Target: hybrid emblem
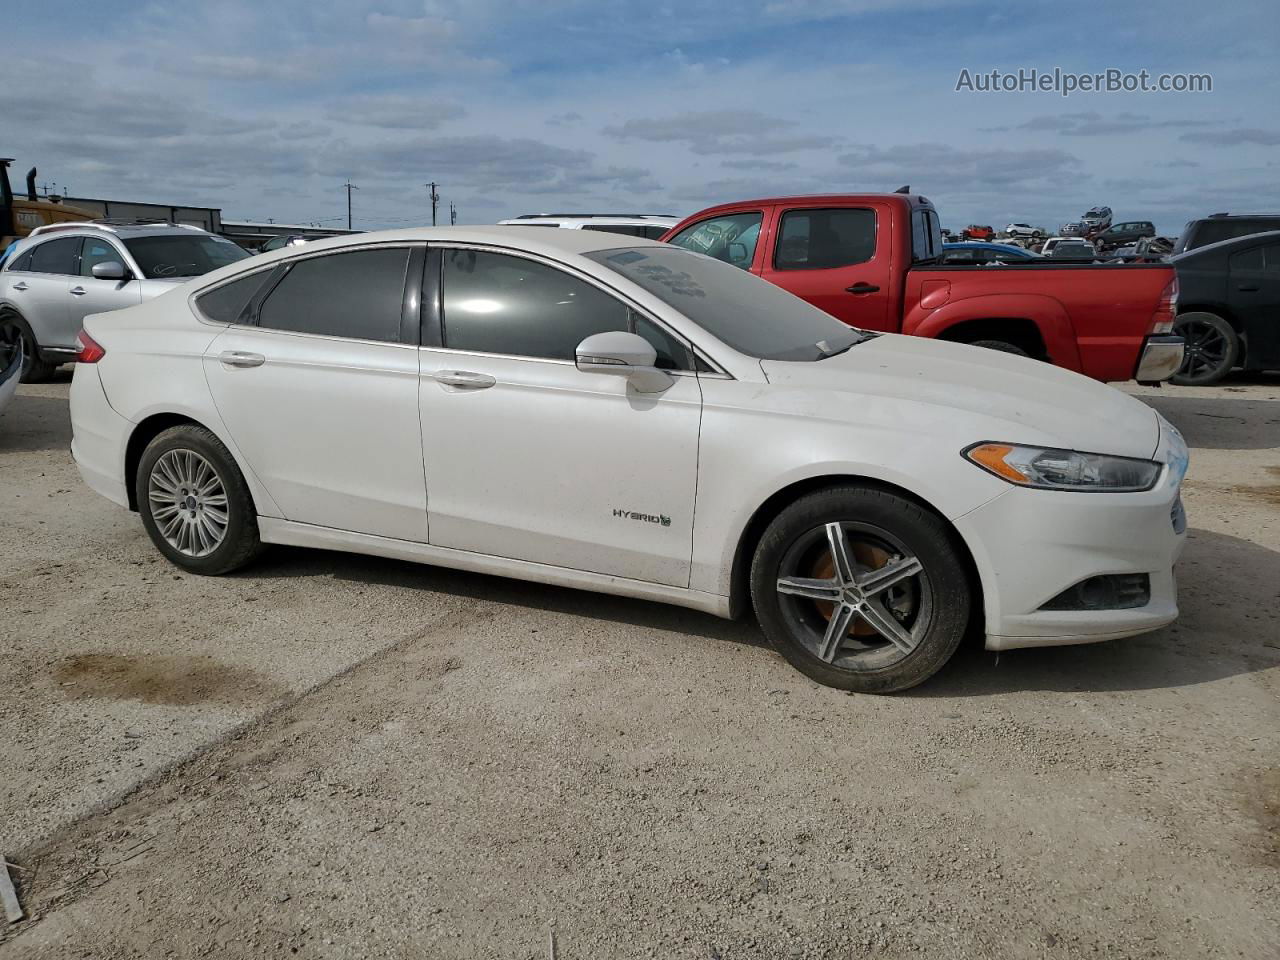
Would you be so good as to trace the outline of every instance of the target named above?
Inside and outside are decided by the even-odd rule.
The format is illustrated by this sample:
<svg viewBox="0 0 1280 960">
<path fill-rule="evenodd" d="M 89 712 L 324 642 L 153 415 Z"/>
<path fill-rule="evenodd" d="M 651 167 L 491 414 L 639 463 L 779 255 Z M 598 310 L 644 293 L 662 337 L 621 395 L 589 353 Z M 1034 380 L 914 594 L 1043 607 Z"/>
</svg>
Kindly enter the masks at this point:
<svg viewBox="0 0 1280 960">
<path fill-rule="evenodd" d="M 649 522 L 657 524 L 667 527 L 671 525 L 671 518 L 665 515 L 657 515 L 642 513 L 619 509 L 613 509 L 613 517 Z"/>
</svg>

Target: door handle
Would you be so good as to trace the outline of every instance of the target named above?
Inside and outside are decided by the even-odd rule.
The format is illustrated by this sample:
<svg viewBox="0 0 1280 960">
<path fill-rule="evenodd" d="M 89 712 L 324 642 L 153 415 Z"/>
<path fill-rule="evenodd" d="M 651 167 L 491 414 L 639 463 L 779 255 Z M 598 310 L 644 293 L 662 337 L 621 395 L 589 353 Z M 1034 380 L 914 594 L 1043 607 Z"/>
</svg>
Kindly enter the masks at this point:
<svg viewBox="0 0 1280 960">
<path fill-rule="evenodd" d="M 456 387 L 461 389 L 472 390 L 485 389 L 496 385 L 496 378 L 486 374 L 467 371 L 449 370 L 440 370 L 431 375 L 437 382 L 443 385 Z"/>
<path fill-rule="evenodd" d="M 856 295 L 874 293 L 880 290 L 879 286 L 863 282 L 859 282 L 845 288 L 847 292 L 852 293 Z"/>
<path fill-rule="evenodd" d="M 1258 292 L 1260 287 L 1253 286 L 1240 285 L 1236 288 L 1241 292 Z"/>
<path fill-rule="evenodd" d="M 261 366 L 265 363 L 265 356 L 260 354 L 238 351 L 224 351 L 219 356 L 219 360 L 224 366 L 240 368 L 249 368 Z"/>
<path fill-rule="evenodd" d="M 24 291 L 28 289 L 28 284 L 22 281 L 13 284 L 12 289 L 20 291 Z"/>
<path fill-rule="evenodd" d="M 69 291 L 71 295 L 78 296 L 84 296 L 87 292 L 82 286 L 78 286 L 73 288 Z"/>
</svg>

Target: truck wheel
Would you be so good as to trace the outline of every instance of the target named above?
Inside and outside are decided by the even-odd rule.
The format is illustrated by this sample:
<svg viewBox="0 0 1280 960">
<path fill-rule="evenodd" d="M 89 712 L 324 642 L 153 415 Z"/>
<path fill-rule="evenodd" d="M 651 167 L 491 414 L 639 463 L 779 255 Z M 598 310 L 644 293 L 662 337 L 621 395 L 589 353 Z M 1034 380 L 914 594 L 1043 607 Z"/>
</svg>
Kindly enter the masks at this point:
<svg viewBox="0 0 1280 960">
<path fill-rule="evenodd" d="M 799 671 L 823 685 L 865 693 L 887 693 L 913 687 L 935 674 L 953 656 L 967 628 L 971 600 L 968 579 L 946 522 L 919 504 L 883 490 L 851 485 L 822 490 L 803 497 L 784 509 L 769 525 L 756 548 L 751 570 L 751 596 L 758 619 L 769 642 Z"/>
<path fill-rule="evenodd" d="M 13 343 L 20 339 L 23 344 L 24 361 L 20 380 L 25 383 L 38 383 L 47 381 L 52 375 L 57 365 L 38 360 L 37 345 L 29 327 L 21 317 L 11 312 L 0 313 L 0 342 Z"/>
<path fill-rule="evenodd" d="M 1186 343 L 1183 365 L 1171 378 L 1172 383 L 1180 385 L 1204 386 L 1217 383 L 1227 376 L 1238 362 L 1241 345 L 1238 333 L 1221 317 L 1210 313 L 1192 312 L 1177 317 L 1174 326 L 1174 333 L 1183 337 Z"/>
<path fill-rule="evenodd" d="M 1026 357 L 1030 359 L 1031 355 L 1021 347 L 1010 342 L 993 339 L 982 339 L 984 340 L 973 341 L 971 345 L 987 349 L 995 350 L 1020 356 Z"/>
</svg>

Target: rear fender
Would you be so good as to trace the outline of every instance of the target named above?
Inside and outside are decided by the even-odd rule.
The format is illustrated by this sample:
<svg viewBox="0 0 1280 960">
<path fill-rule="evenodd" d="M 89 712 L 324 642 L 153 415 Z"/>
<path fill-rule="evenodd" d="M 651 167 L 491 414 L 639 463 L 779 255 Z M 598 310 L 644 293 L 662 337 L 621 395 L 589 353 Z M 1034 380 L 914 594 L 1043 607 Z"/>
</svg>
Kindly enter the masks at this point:
<svg viewBox="0 0 1280 960">
<path fill-rule="evenodd" d="M 1076 371 L 1082 370 L 1082 366 L 1075 331 L 1065 307 L 1055 298 L 1034 294 L 990 294 L 950 301 L 933 310 L 916 307 L 904 318 L 903 333 L 945 340 L 947 330 L 969 321 L 1005 318 L 1026 320 L 1036 325 L 1053 364 Z"/>
</svg>

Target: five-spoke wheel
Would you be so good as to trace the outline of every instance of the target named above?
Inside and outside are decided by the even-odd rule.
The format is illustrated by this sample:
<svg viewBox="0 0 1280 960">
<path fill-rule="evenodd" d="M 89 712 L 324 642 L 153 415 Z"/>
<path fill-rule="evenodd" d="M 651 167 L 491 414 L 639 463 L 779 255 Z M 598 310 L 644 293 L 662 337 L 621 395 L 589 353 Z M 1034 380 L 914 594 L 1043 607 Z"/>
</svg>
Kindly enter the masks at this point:
<svg viewBox="0 0 1280 960">
<path fill-rule="evenodd" d="M 827 489 L 802 498 L 778 514 L 761 538 L 752 567 L 752 593 L 757 615 L 768 638 L 792 664 L 817 681 L 850 690 L 887 692 L 917 685 L 941 667 L 959 644 L 968 622 L 969 588 L 953 534 L 939 517 L 909 499 L 875 488 L 846 486 Z"/>
<path fill-rule="evenodd" d="M 1221 381 L 1237 364 L 1240 352 L 1240 338 L 1228 322 L 1214 313 L 1192 312 L 1178 316 L 1173 331 L 1185 339 L 1184 362 L 1171 379 L 1173 383 L 1181 385 L 1210 385 Z"/>
</svg>

